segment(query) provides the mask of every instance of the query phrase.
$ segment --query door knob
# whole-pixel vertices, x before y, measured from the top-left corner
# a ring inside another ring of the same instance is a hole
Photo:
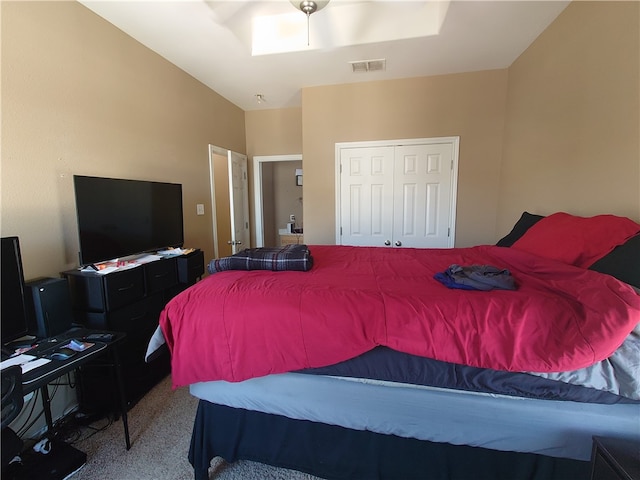
[[[384,243],[385,246],[387,246],[391,245],[391,241],[390,240],[386,240]]]
[[[395,242],[395,246],[401,246],[402,244],[402,242],[398,240],[398,241]]]

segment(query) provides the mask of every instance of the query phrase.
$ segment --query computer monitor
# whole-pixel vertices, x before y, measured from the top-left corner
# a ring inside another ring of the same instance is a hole
[[[1,280],[1,293],[0,340],[3,345],[27,335],[28,331],[28,321],[26,313],[24,292],[25,288],[19,241],[17,236],[1,238],[1,256],[0,260]]]

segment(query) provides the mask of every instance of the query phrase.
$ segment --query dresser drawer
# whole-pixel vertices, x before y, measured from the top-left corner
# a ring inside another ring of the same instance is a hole
[[[105,312],[90,312],[85,314],[86,323],[89,328],[123,332],[127,335],[124,342],[127,346],[120,349],[123,364],[127,364],[143,362],[148,343],[158,324],[159,317],[164,305],[162,294],[156,294],[116,310]]]
[[[144,297],[144,277],[142,268],[137,267],[131,269],[109,273],[105,275],[99,273],[75,271],[64,272],[62,274],[68,279],[73,308],[80,311],[103,312],[114,309],[140,299]]]
[[[176,258],[177,262],[178,278],[178,282],[185,284],[194,284],[198,278],[204,274],[204,256],[202,250],[198,250],[190,254],[182,256]]]
[[[177,270],[175,258],[168,258],[148,263],[143,266],[146,289],[146,294],[149,295],[165,290],[177,284]]]
[[[111,273],[102,277],[104,281],[104,293],[106,310],[114,310],[144,297],[145,293],[144,276],[143,269],[139,267],[135,267],[130,269]]]

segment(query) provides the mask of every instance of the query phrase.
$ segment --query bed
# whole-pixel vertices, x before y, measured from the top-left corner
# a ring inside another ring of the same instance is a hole
[[[509,234],[494,245],[438,250],[335,246],[302,246],[303,263],[289,270],[286,261],[251,264],[244,259],[221,271],[212,260],[213,273],[169,302],[161,315],[160,326],[149,347],[149,357],[164,342],[171,352],[173,387],[188,386],[199,402],[189,455],[197,479],[206,479],[212,458],[219,456],[230,462],[243,458],[296,469],[325,478],[574,478],[587,473],[593,434],[640,441],[640,390],[637,379],[640,362],[640,280],[640,224],[607,214],[588,218],[559,213],[545,217],[524,213]],[[453,285],[442,278],[454,266],[490,266],[513,281],[511,287],[478,288],[456,277]]]

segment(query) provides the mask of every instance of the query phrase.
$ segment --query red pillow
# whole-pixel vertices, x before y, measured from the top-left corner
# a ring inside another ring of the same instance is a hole
[[[586,268],[640,231],[640,225],[625,217],[620,217],[612,215],[600,215],[592,217],[578,217],[563,212],[559,212],[543,218],[534,225],[518,240],[510,247],[569,264]]]

